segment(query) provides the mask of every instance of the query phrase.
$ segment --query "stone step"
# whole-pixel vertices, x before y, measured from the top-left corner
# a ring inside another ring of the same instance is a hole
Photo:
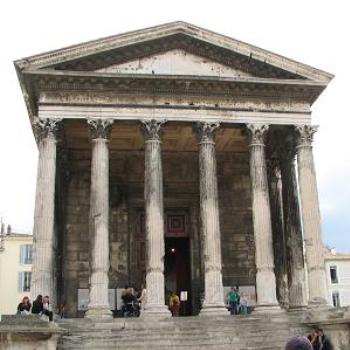
[[[120,347],[124,349],[129,348],[151,348],[155,347],[159,348],[166,347],[198,346],[201,345],[201,347],[230,345],[230,347],[246,349],[249,345],[253,348],[260,348],[263,346],[269,347],[270,349],[279,344],[283,346],[288,338],[294,333],[288,332],[266,334],[259,332],[253,337],[219,334],[214,334],[210,332],[205,332],[202,334],[192,335],[186,335],[176,334],[172,336],[160,334],[156,335],[152,334],[145,337],[121,335],[121,334],[108,335],[102,334],[98,337],[82,335],[78,336],[68,336],[63,338],[64,349],[74,348],[95,349],[107,348]]]
[[[196,317],[169,319],[149,322],[144,319],[117,319],[106,322],[92,322],[88,320],[61,320],[58,325],[68,330],[68,334],[62,338],[58,349],[62,350],[81,349],[87,350],[94,349],[103,350],[121,348],[125,350],[130,349],[164,349],[209,350],[213,349],[248,350],[282,350],[290,337],[296,334],[304,334],[307,330],[292,317],[281,316],[267,317],[223,317],[212,319]]]

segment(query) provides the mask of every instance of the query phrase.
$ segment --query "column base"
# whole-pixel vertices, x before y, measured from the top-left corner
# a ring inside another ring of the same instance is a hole
[[[200,311],[199,316],[230,316],[230,314],[226,307],[222,304],[204,304],[201,310]]]
[[[272,314],[283,313],[286,311],[279,306],[281,305],[275,304],[267,304],[265,305],[258,305],[254,307],[253,313],[256,314]]]
[[[307,307],[310,308],[325,307],[329,306],[327,300],[323,298],[319,297],[317,297],[310,300],[309,301]]]
[[[146,307],[144,311],[143,310],[140,316],[142,318],[168,318],[172,316],[166,305],[146,305]]]
[[[294,305],[296,306],[289,306],[287,310],[289,312],[301,312],[306,310],[307,309],[307,305],[298,305],[300,306]]]
[[[109,319],[113,318],[113,315],[109,307],[110,306],[100,305],[92,305],[94,306],[89,306],[88,309],[85,314],[85,318],[94,319]]]

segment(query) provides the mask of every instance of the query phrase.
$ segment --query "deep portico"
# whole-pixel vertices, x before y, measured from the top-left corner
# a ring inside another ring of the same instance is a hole
[[[83,316],[78,310],[78,290],[89,289],[88,317],[110,317],[108,289],[146,283],[148,298],[146,315],[169,315],[165,303],[165,291],[188,291],[187,314],[225,314],[224,287],[238,284],[256,289],[256,311],[272,312],[281,308],[298,309],[306,306],[327,304],[326,288],[318,197],[311,142],[317,127],[312,126],[310,108],[332,78],[330,74],[261,49],[183,22],[175,22],[159,26],[110,37],[31,57],[15,62],[39,150],[34,230],[34,255],[31,294],[49,294],[56,304],[64,304],[69,317]]]

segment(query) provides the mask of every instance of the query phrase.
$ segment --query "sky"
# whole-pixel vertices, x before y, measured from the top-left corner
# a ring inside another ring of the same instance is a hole
[[[246,1],[226,0],[206,1],[188,0],[164,1],[70,0],[51,1],[33,0],[29,1],[3,0],[0,4],[0,99],[1,103],[0,118],[0,216],[6,224],[11,224],[13,231],[31,233],[33,225],[37,156],[37,149],[13,64],[14,60],[74,44],[124,32],[179,20],[185,21],[257,46],[332,73],[336,76],[312,107],[313,123],[321,126],[315,136],[314,151],[323,226],[324,243],[340,252],[350,252],[350,154],[348,141],[349,137],[350,120],[348,103],[350,99],[350,38],[350,6],[346,0],[327,1],[323,0],[252,0]]]

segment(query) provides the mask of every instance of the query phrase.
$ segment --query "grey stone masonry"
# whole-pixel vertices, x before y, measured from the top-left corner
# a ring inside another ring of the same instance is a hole
[[[38,119],[34,121],[34,126],[37,138],[39,141],[39,158],[38,165],[35,203],[34,226],[33,232],[34,244],[31,287],[31,295],[35,298],[38,294],[49,295],[53,306],[56,298],[55,294],[54,267],[54,244],[55,240],[54,235],[55,175],[56,177],[56,151],[57,135],[60,119]]]
[[[164,257],[165,251],[164,234],[163,181],[161,152],[161,126],[166,121],[147,120],[143,120],[142,123],[144,135],[145,149],[145,185],[144,189],[146,222],[146,278],[147,298],[146,309],[142,316],[171,316],[165,305],[164,290]]]
[[[222,270],[221,251],[221,241],[219,215],[218,192],[216,162],[214,135],[215,129],[219,127],[219,123],[210,123],[202,122],[196,124],[196,129],[199,141],[199,160],[200,182],[200,207],[202,231],[204,266],[204,278],[205,294],[201,314],[226,313],[223,298]]]
[[[274,272],[274,263],[272,233],[270,208],[265,153],[265,136],[269,126],[262,124],[247,124],[248,136],[250,155],[250,166],[252,197],[253,223],[256,248],[256,271],[257,310],[269,310],[279,309],[276,294],[276,280]]]
[[[108,144],[113,120],[89,119],[88,124],[90,125],[92,141],[91,180],[90,209],[90,230],[91,256],[90,299],[86,316],[89,317],[112,317],[108,300],[108,283],[109,285],[108,273],[110,265],[109,258],[109,155]]]
[[[309,289],[309,305],[327,304],[326,278],[324,264],[322,236],[321,222],[318,197],[317,184],[312,150],[313,134],[317,131],[317,127],[309,125],[295,126],[297,141],[297,158],[300,195],[302,211],[303,225],[307,266]]]

